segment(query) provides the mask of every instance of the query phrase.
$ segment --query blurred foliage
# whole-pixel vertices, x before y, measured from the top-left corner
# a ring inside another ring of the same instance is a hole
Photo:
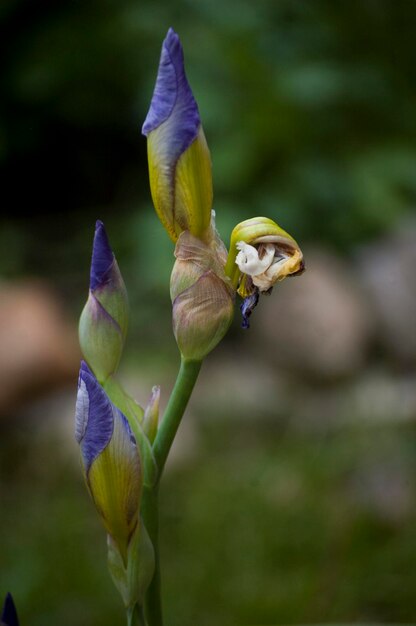
[[[197,443],[166,474],[162,488],[162,531],[163,588],[168,626],[255,625],[346,622],[357,623],[414,623],[414,563],[416,559],[415,507],[398,514],[379,506],[373,490],[363,490],[369,472],[378,475],[385,489],[385,459],[389,459],[388,468],[399,467],[403,482],[414,485],[415,470],[414,428],[404,427],[351,427],[335,434],[301,434],[282,429],[282,424],[254,421],[241,423],[237,417],[221,416],[198,423]],[[23,624],[38,626],[81,624],[108,626],[124,622],[122,606],[105,568],[105,535],[87,495],[66,431],[56,431],[56,427],[40,428],[39,423],[27,424],[8,439],[8,448],[0,444],[2,509],[0,535],[3,539],[1,553],[0,590],[12,589],[21,614]],[[221,440],[217,435],[221,420]]]
[[[52,251],[69,238],[76,251],[98,214],[128,241],[132,222],[143,237],[152,240],[158,225],[146,216],[151,211],[147,178],[145,141],[138,133],[152,94],[161,42],[170,24],[180,33],[185,49],[188,74],[197,99],[213,156],[216,206],[220,229],[225,239],[234,223],[254,214],[269,214],[302,240],[322,240],[344,248],[384,230],[414,205],[416,194],[416,159],[414,113],[416,94],[414,42],[415,4],[406,0],[354,0],[350,3],[300,0],[226,0],[219,5],[212,0],[175,0],[169,3],[158,0],[61,0],[3,0],[0,11],[2,34],[0,42],[0,163],[4,206],[9,219],[2,231],[11,256],[2,251],[0,260],[5,272],[18,273],[37,263],[52,266],[52,253],[43,258],[38,237],[51,243]],[[58,252],[60,270],[70,272],[72,259]],[[12,221],[28,215],[38,216],[38,220]]]

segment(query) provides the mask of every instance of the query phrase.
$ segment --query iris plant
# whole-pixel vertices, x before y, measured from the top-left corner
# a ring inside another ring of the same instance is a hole
[[[171,28],[163,43],[157,79],[149,110],[142,130],[147,139],[151,196],[157,213],[175,247],[170,287],[174,333],[181,356],[181,364],[176,382],[161,421],[159,423],[159,387],[152,388],[146,408],[142,408],[124,389],[116,377],[127,331],[128,305],[126,289],[102,222],[97,222],[91,264],[89,296],[80,320],[80,343],[85,359],[80,368],[76,409],[76,439],[80,447],[81,462],[86,484],[108,536],[108,561],[110,572],[125,604],[128,625],[162,626],[158,537],[158,487],[167,457],[204,359],[221,340],[232,322],[236,299],[241,298],[242,326],[248,328],[248,320],[262,293],[270,293],[274,285],[286,277],[300,274],[304,269],[303,255],[296,241],[270,218],[256,217],[239,223],[232,232],[228,251],[215,228],[210,154],[202,127],[199,111],[185,74],[183,53],[179,37]]]

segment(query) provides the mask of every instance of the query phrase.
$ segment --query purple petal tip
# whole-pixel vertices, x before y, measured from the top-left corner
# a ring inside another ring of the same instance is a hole
[[[7,593],[4,603],[1,615],[0,621],[2,625],[7,626],[19,626],[19,623],[17,613],[11,593]]]
[[[83,458],[87,471],[94,459],[103,451],[110,441],[113,431],[114,420],[113,407],[107,395],[96,379],[86,363],[82,360],[79,375],[78,392],[77,396],[75,422],[75,437],[81,448]]]
[[[76,405],[75,426],[75,438],[80,445],[85,468],[87,473],[93,462],[107,446],[111,439],[114,427],[114,419],[120,419],[128,437],[134,445],[136,442],[126,417],[110,400],[106,393],[97,380],[85,361],[81,361]]]
[[[81,360],[80,369],[80,379],[82,376],[82,374],[87,374],[91,376],[93,376],[93,374],[86,362],[85,360]]]
[[[90,288],[92,291],[108,282],[111,276],[111,269],[114,261],[114,257],[103,222],[97,219],[96,225],[93,246],[90,276]]]
[[[168,144],[167,149],[177,157],[190,145],[197,135],[200,123],[198,107],[193,95],[185,74],[183,49],[179,37],[170,27],[163,43],[156,83],[149,111],[142,128],[142,133],[146,136],[173,115],[172,130],[167,139]]]
[[[259,300],[259,292],[257,288],[253,293],[244,299],[242,305],[241,303],[240,308],[242,315],[242,329],[250,329],[250,324],[249,319],[254,309],[257,305]]]

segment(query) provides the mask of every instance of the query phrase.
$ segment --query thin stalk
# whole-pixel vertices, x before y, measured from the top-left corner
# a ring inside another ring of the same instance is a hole
[[[201,362],[182,359],[180,369],[162,421],[159,427],[153,447],[154,454],[158,469],[158,475],[157,484],[151,489],[145,488],[143,495],[141,512],[143,520],[152,542],[155,554],[155,572],[151,583],[146,594],[145,603],[145,614],[148,626],[163,626],[161,596],[159,541],[159,518],[158,485],[171,447],[182,418],[195,384],[201,367]]]
[[[162,421],[159,427],[153,447],[154,454],[158,470],[158,480],[160,480],[169,452],[195,384],[202,365],[202,361],[193,361],[182,358],[179,372]]]
[[[144,615],[143,608],[136,605],[134,607],[127,610],[127,626],[146,626]]]
[[[145,612],[147,621],[149,626],[163,626],[163,620],[161,600],[160,567],[159,540],[159,514],[158,487],[157,485],[152,489],[145,488],[142,499],[141,514],[153,546],[155,559],[155,569],[153,577],[145,596]]]

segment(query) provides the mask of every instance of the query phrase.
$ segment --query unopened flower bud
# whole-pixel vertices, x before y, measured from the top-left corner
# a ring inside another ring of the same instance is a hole
[[[81,451],[81,459],[85,480],[97,510],[107,531],[115,542],[123,560],[126,564],[128,546],[138,523],[138,516],[142,487],[142,469],[140,457],[135,439],[125,416],[110,400],[86,364],[82,362],[79,377],[75,424],[75,435]]]
[[[190,360],[201,360],[218,344],[225,334],[233,318],[234,298],[234,291],[223,270],[226,252],[220,239],[213,239],[210,244],[206,244],[188,232],[184,232],[179,237],[175,251],[176,260],[171,277],[171,297],[173,305],[173,329],[178,346],[183,357]]]
[[[154,386],[152,389],[152,393],[144,413],[142,426],[145,434],[152,444],[157,434],[159,414],[160,390],[160,386]]]
[[[185,74],[183,51],[178,35],[170,28],[163,43],[157,79],[149,111],[142,129],[143,134],[147,136],[150,185],[152,198],[157,214],[174,243],[182,231],[187,230],[198,237],[203,238],[210,225],[213,192],[210,154],[201,124],[198,108]]]
[[[85,358],[98,380],[102,383],[112,374],[116,371],[121,356],[128,323],[128,304],[126,288],[114,255],[110,246],[104,226],[101,221],[97,221],[94,239],[91,265],[89,297],[80,317],[79,328],[79,337],[81,348]]]
[[[1,614],[0,621],[0,626],[19,626],[19,622],[14,602],[11,594],[7,592],[4,602]]]

